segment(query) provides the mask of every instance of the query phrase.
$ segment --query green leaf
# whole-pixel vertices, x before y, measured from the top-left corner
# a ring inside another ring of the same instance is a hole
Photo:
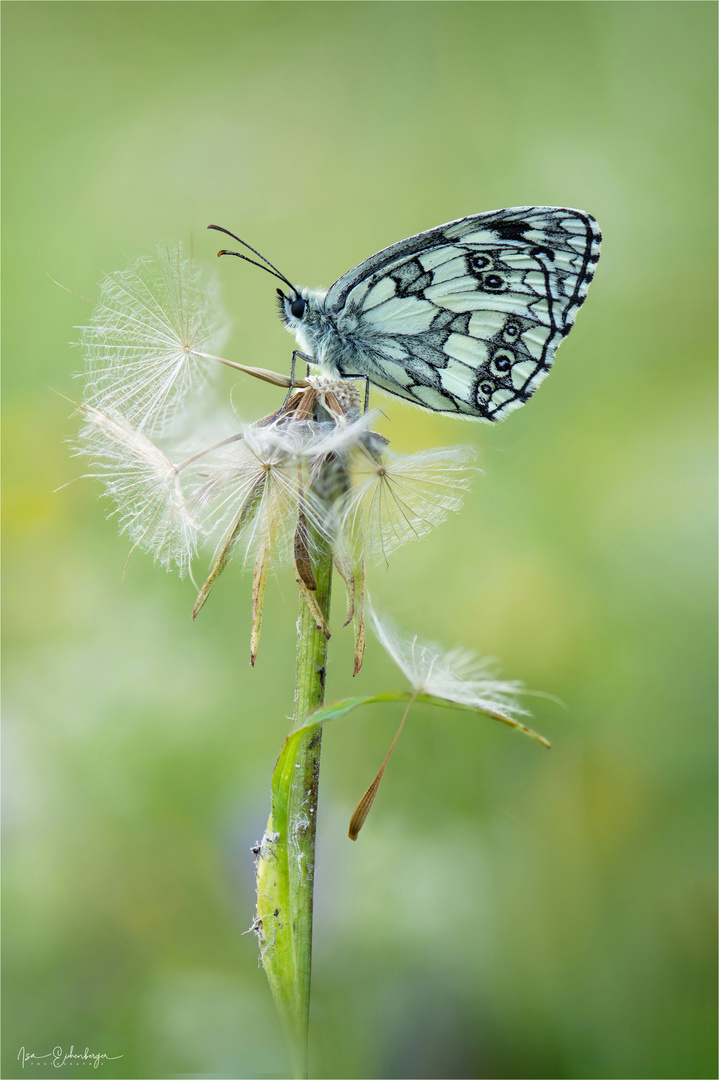
[[[410,691],[384,693],[377,695],[347,698],[324,706],[316,711],[300,726],[294,728],[284,742],[274,770],[272,788],[275,813],[286,814],[288,793],[297,746],[304,735],[309,731],[332,721],[344,718],[360,706],[378,703],[409,701],[413,695]],[[519,721],[501,712],[455,702],[430,695],[419,694],[415,697],[417,702],[460,711],[486,715],[526,734],[549,749],[551,745],[547,739]]]
[[[411,691],[401,691],[369,696],[348,698],[326,705],[312,714],[302,727],[294,729],[286,741],[298,737],[300,733],[334,720],[340,719],[362,705],[386,702],[408,702],[413,695]],[[431,695],[417,694],[416,701],[434,706],[485,715],[524,733],[548,748],[550,744],[546,738],[518,720],[500,711],[457,702]]]

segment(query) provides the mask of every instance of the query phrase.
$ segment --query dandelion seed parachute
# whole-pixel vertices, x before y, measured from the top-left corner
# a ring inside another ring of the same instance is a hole
[[[503,713],[509,716],[529,715],[516,701],[516,695],[523,691],[521,682],[497,680],[494,676],[494,664],[492,660],[480,658],[472,651],[457,649],[445,652],[432,643],[419,644],[417,637],[403,639],[386,618],[381,618],[370,606],[371,621],[380,642],[416,692],[441,698],[450,702]]]
[[[119,413],[137,430],[156,435],[171,427],[184,400],[197,392],[207,379],[212,360],[202,355],[215,353],[222,345],[221,317],[213,287],[207,283],[178,246],[174,249],[158,248],[153,258],[135,257],[125,270],[108,274],[100,284],[100,298],[89,324],[81,327],[81,347],[85,361],[83,403],[107,414]]]
[[[176,566],[182,577],[188,571],[191,560],[197,553],[198,526],[188,509],[176,469],[162,451],[141,432],[137,431],[118,414],[111,416],[85,405],[85,420],[75,444],[75,453],[87,457],[95,471],[85,475],[99,480],[104,485],[104,495],[116,506],[109,516],[117,518],[120,532],[127,533],[135,545],[153,554],[156,562],[170,570]]]
[[[458,512],[462,504],[464,491],[468,488],[475,455],[468,447],[452,447],[421,451],[408,456],[396,455],[377,446],[375,453],[367,452],[355,455],[352,472],[352,486],[346,497],[342,511],[342,532],[349,549],[361,549],[370,561],[382,561],[404,544],[422,538],[452,513]]]
[[[516,694],[521,691],[521,684],[493,679],[490,661],[480,659],[471,652],[459,650],[443,652],[435,645],[418,643],[417,637],[404,639],[370,607],[370,614],[377,638],[412,686],[413,690],[394,739],[376,776],[359,801],[350,821],[349,838],[355,841],[373,804],[383,778],[387,764],[400,736],[412,704],[420,694],[457,706],[469,707],[484,711],[493,717],[521,730],[548,746],[545,740],[514,718],[527,713],[516,703]]]

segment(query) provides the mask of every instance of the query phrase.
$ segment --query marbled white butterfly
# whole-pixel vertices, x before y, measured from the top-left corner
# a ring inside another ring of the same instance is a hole
[[[428,409],[494,422],[525,403],[550,371],[559,342],[568,333],[585,298],[599,258],[601,234],[595,219],[581,210],[550,207],[517,207],[469,216],[413,236],[376,253],[339,278],[328,291],[297,288],[254,248],[240,240],[268,265],[257,264],[290,286],[289,296],[278,289],[281,319],[299,343],[298,355],[336,377],[363,377],[382,389]]]

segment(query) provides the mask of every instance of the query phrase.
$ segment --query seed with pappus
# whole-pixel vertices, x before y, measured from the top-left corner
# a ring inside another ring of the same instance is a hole
[[[508,716],[527,715],[527,711],[517,703],[516,695],[524,691],[521,682],[499,680],[494,677],[495,662],[479,656],[469,650],[457,649],[442,651],[440,647],[431,643],[420,644],[417,636],[403,638],[386,618],[380,618],[374,610],[370,609],[372,624],[379,641],[406,678],[416,693],[441,698],[446,701]]]
[[[406,543],[422,538],[451,514],[460,511],[464,492],[468,489],[475,456],[473,449],[465,447],[449,447],[420,451],[408,456],[397,455],[383,448],[365,446],[362,453],[356,453],[352,471],[352,485],[342,507],[342,530],[351,547],[359,547],[370,561],[386,561],[388,556]]]
[[[137,257],[123,270],[109,274],[100,282],[100,296],[89,324],[81,327],[81,347],[85,362],[83,403],[103,412],[120,413],[135,429],[155,433],[166,430],[175,419],[182,400],[197,392],[207,379],[213,353],[221,347],[226,334],[212,283],[206,280],[178,246],[174,249],[158,248],[153,258]]]
[[[104,488],[104,495],[116,505],[110,516],[117,518],[120,531],[128,533],[135,547],[140,547],[152,554],[157,562],[169,570],[176,567],[182,577],[188,571],[191,559],[197,554],[198,523],[190,513],[180,482],[177,470],[161,450],[141,432],[135,429],[120,415],[110,416],[85,405],[82,409],[85,420],[75,443],[75,452],[88,458],[94,471],[84,475],[99,480]]]
[[[370,607],[371,620],[378,639],[412,687],[400,724],[378,773],[359,801],[350,821],[349,838],[356,840],[374,802],[387,766],[413,703],[417,700],[482,713],[525,733],[548,748],[548,741],[516,718],[527,713],[516,701],[516,694],[526,693],[521,683],[499,680],[493,677],[493,661],[480,658],[470,651],[457,649],[447,652],[432,644],[420,644],[417,637],[403,638]]]

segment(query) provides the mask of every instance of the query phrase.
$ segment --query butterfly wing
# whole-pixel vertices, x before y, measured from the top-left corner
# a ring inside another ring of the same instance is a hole
[[[520,207],[473,215],[413,236],[370,257],[335,282],[325,297],[325,308],[345,341],[352,340],[357,347],[335,358],[341,375],[365,374],[381,388],[436,411],[458,413],[494,422],[525,403],[550,370],[558,344],[569,331],[589,288],[599,257],[601,234],[594,218],[579,210],[548,207]],[[361,372],[350,370],[361,355]]]

